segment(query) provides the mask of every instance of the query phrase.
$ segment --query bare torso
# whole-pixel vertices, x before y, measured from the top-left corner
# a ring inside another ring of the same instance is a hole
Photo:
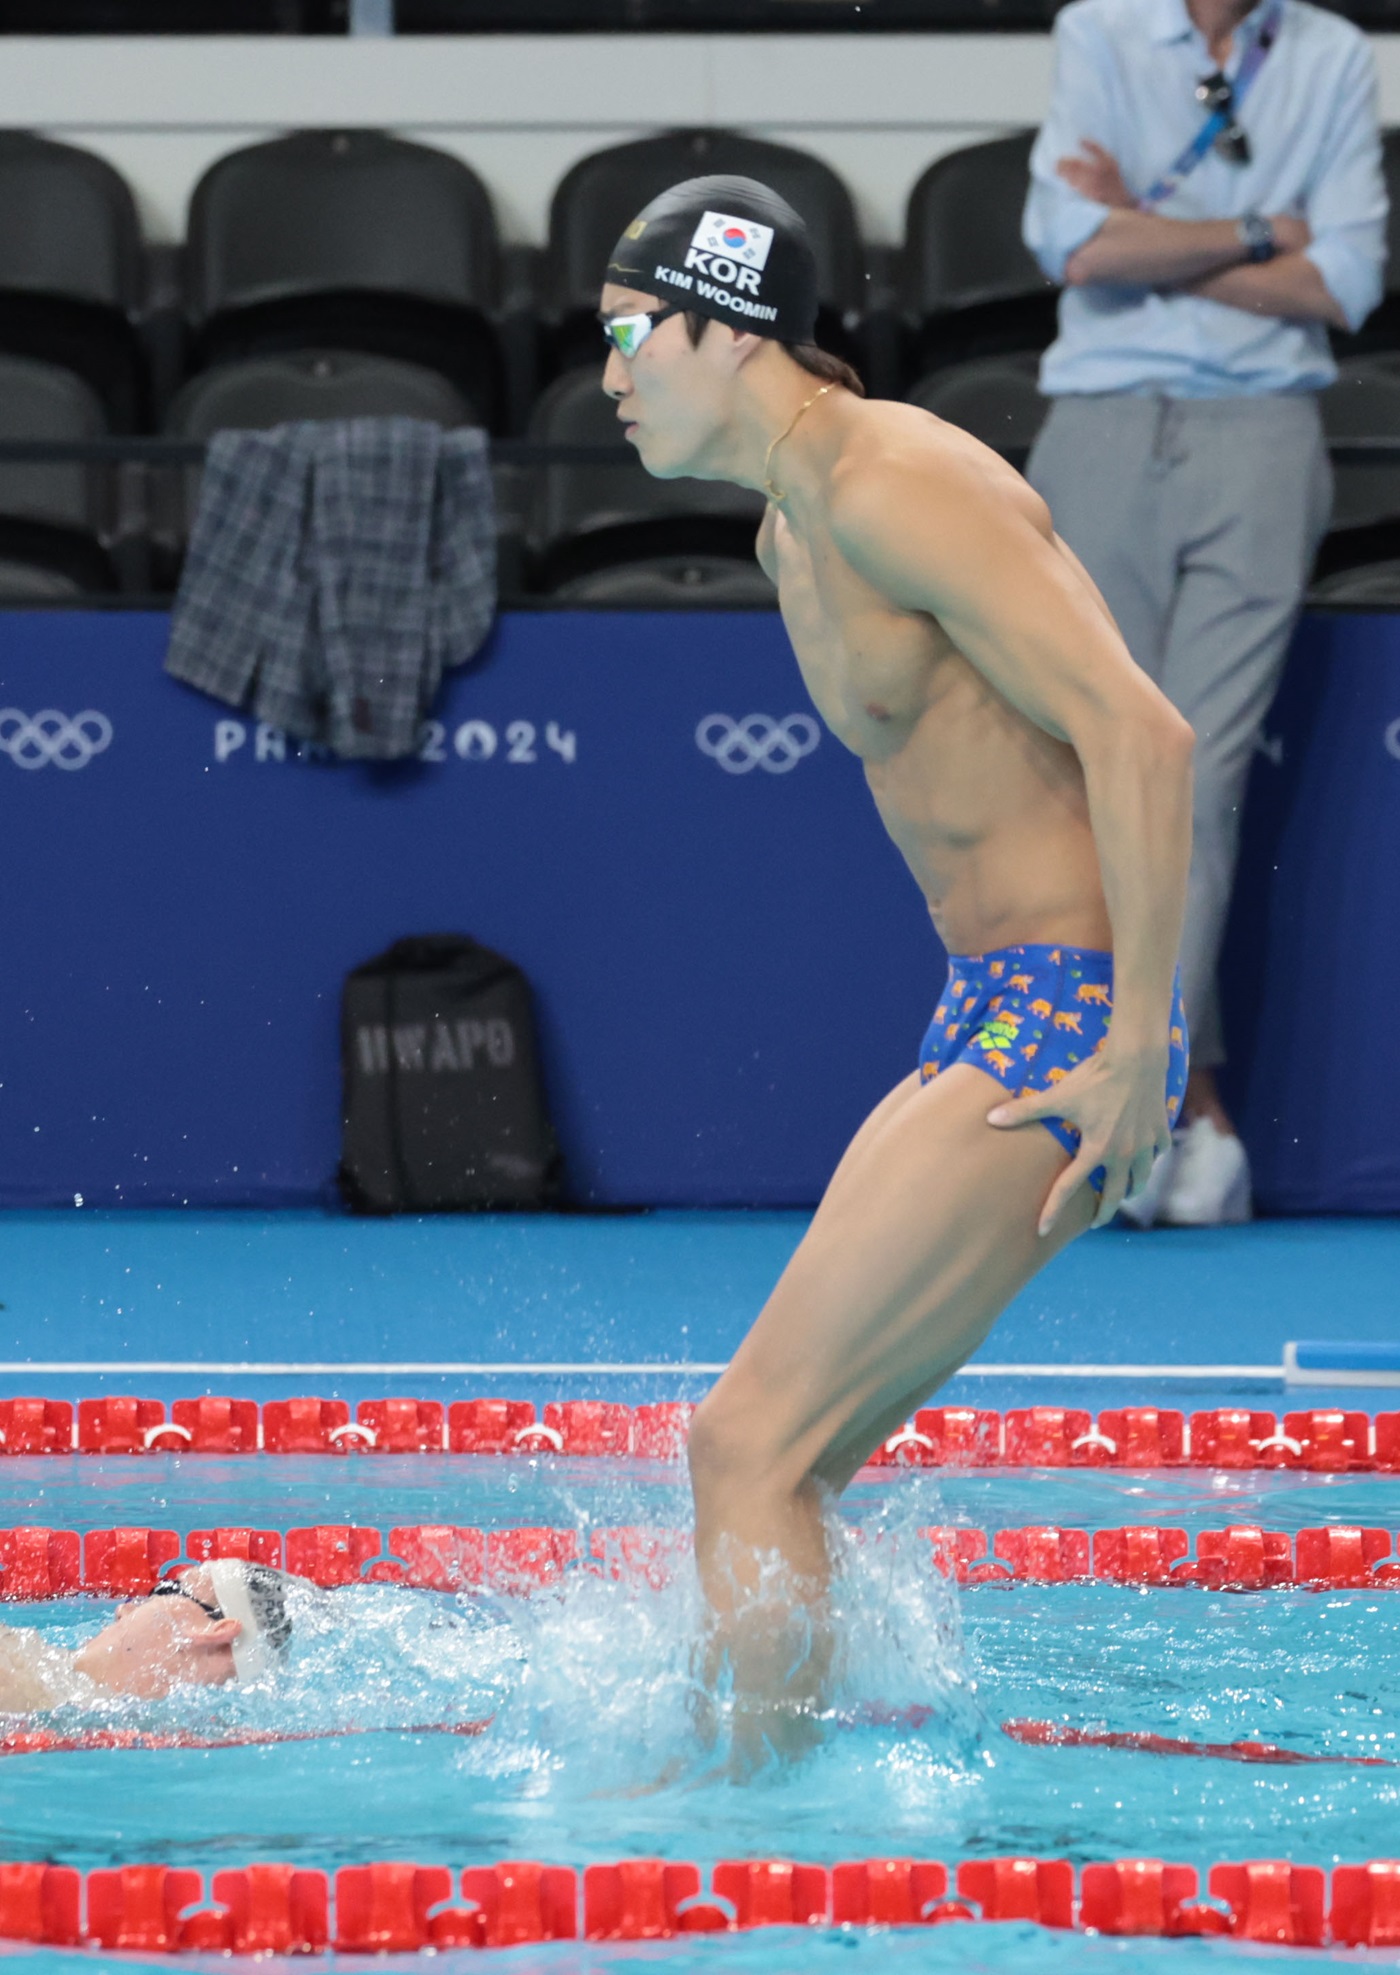
[[[919,885],[944,945],[954,953],[977,953],[1008,944],[1043,942],[1109,948],[1111,939],[1080,763],[1069,744],[1043,731],[986,682],[931,614],[905,610],[889,599],[842,555],[819,499],[770,505],[759,535],[759,558],[777,582],[782,613],[808,690],[830,730],[860,758],[881,817]],[[931,476],[955,452],[995,479],[999,494],[1019,507],[1086,583],[1088,578],[1053,533],[1045,504],[1010,466],[961,431],[911,407],[843,399],[841,465],[860,472],[867,447],[876,473],[879,453],[890,444],[917,448]]]

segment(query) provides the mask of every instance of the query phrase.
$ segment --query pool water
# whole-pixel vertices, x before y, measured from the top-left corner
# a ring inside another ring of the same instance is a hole
[[[141,1859],[214,1868],[270,1857],[323,1866],[394,1857],[458,1864],[524,1856],[574,1864],[619,1857],[963,1857],[1013,1852],[1078,1860],[1148,1853],[1208,1866],[1215,1858],[1282,1857],[1318,1864],[1397,1855],[1400,1838],[1400,1592],[1138,1590],[1105,1584],[949,1586],[913,1533],[927,1523],[1079,1527],[1163,1522],[1194,1530],[1245,1520],[1288,1531],[1327,1522],[1400,1526],[1400,1484],[1377,1476],[907,1472],[864,1476],[842,1501],[841,1671],[826,1743],[803,1766],[735,1786],[696,1748],[690,1647],[700,1610],[688,1568],[660,1590],[578,1574],[530,1598],[448,1596],[368,1584],[309,1598],[288,1667],[273,1691],[204,1691],[52,1718],[63,1729],[99,1721],[206,1729],[376,1730],[283,1746],[11,1756],[0,1763],[0,1858],[45,1857],[85,1867]],[[684,1527],[690,1508],[681,1470],[655,1463],[419,1458],[195,1460],[6,1462],[6,1520],[82,1529],[135,1522],[184,1531],[232,1522],[279,1530],[315,1523]],[[1184,1967],[1243,1950],[1213,1941],[1088,1941],[1006,1926],[873,1936],[762,1936],[626,1948],[559,1944],[501,1954],[502,1967],[576,1975],[637,1964],[763,1972],[842,1966],[853,1948],[882,1968],[1079,1969],[1112,1955],[1116,1967]],[[1256,1737],[1315,1754],[1393,1754],[1397,1768],[1270,1768],[1098,1748],[1027,1748],[1000,1733],[1013,1715],[1216,1742]],[[71,1599],[0,1612],[75,1642],[109,1616],[109,1603]],[[403,1729],[489,1714],[493,1728],[475,1740]],[[73,1956],[28,1952],[51,1975]]]
[[[85,1868],[142,1860],[216,1868],[268,1857],[325,1867],[393,1856],[460,1865],[524,1856],[577,1865],[634,1854],[690,1858],[1035,1855],[1085,1859],[1151,1853],[1206,1866],[1218,1858],[1279,1857],[1317,1864],[1395,1855],[1400,1846],[1400,1590],[1238,1594],[1091,1584],[950,1586],[932,1570],[914,1532],[926,1523],[1213,1526],[1251,1520],[1286,1530],[1332,1522],[1400,1526],[1400,1481],[1268,1474],[1112,1475],[1101,1472],[911,1473],[862,1478],[841,1503],[840,1678],[827,1741],[806,1763],[738,1786],[722,1778],[695,1740],[691,1654],[699,1601],[688,1569],[660,1590],[579,1573],[527,1599],[359,1585],[308,1599],[287,1671],[274,1690],[187,1692],[164,1703],[110,1701],[98,1717],[67,1712],[53,1726],[91,1724],[377,1732],[279,1746],[7,1756],[0,1765],[0,1857],[46,1857]],[[219,1460],[161,1458],[7,1462],[6,1519],[80,1529],[135,1522],[184,1530],[234,1522],[279,1529],[319,1522],[685,1526],[689,1499],[679,1470],[656,1464],[442,1457]],[[550,1946],[497,1956],[504,1969],[598,1970],[641,1963],[765,1971],[847,1965],[841,1954],[879,1950],[878,1967],[1076,1969],[1113,1954],[1119,1966],[1176,1966],[1243,1952],[1227,1942],[1089,1942],[1013,1926],[881,1936],[762,1936],[651,1947]],[[1393,1754],[1398,1767],[1266,1767],[1110,1749],[1024,1747],[1000,1733],[1003,1720],[1024,1716],[1217,1743],[1252,1737],[1317,1754]],[[4,1608],[1,1617],[76,1641],[112,1609],[87,1599]],[[485,1715],[495,1719],[480,1739],[402,1730]],[[72,1957],[30,1953],[52,1971]]]

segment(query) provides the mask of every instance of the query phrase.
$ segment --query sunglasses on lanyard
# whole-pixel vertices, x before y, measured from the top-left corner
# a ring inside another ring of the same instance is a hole
[[[607,341],[624,359],[632,360],[658,323],[685,311],[677,305],[666,305],[657,309],[617,315],[609,315],[599,311],[597,317]]]
[[[1251,162],[1251,152],[1247,134],[1235,119],[1235,89],[1230,80],[1218,71],[1198,82],[1194,91],[1196,99],[1206,110],[1209,116],[1223,116],[1226,121],[1214,140],[1213,148],[1231,163],[1242,166]]]

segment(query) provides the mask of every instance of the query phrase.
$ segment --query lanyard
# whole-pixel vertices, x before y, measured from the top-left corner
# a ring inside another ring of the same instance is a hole
[[[1136,203],[1139,210],[1150,210],[1170,196],[1201,161],[1241,107],[1277,37],[1283,10],[1283,0],[1275,0],[1261,21],[1257,36],[1245,53],[1233,84],[1230,108],[1217,108],[1171,165]]]

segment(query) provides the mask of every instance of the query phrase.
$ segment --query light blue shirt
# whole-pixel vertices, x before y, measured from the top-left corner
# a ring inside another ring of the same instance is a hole
[[[1306,251],[1354,330],[1382,297],[1387,201],[1382,177],[1375,66],[1369,43],[1354,25],[1303,0],[1285,0],[1279,33],[1237,114],[1253,153],[1248,165],[1234,165],[1213,149],[1155,212],[1181,220],[1237,218],[1249,212],[1303,216],[1314,235]],[[1075,192],[1054,170],[1089,137],[1115,156],[1130,192],[1140,198],[1190,141],[1207,114],[1193,96],[1196,83],[1217,68],[1183,0],[1074,0],[1058,14],[1054,30],[1055,76],[1051,108],[1031,153],[1032,183],[1024,214],[1025,241],[1049,279],[1062,282],[1068,257],[1098,230],[1110,209]],[[1337,377],[1324,325],[1260,316],[1200,296],[1135,286],[1096,284],[1066,288],[1059,304],[1059,335],[1042,362],[1041,386],[1049,395],[1117,392],[1198,398],[1312,391]],[[1268,8],[1262,0],[1238,28],[1225,73],[1232,79]]]

